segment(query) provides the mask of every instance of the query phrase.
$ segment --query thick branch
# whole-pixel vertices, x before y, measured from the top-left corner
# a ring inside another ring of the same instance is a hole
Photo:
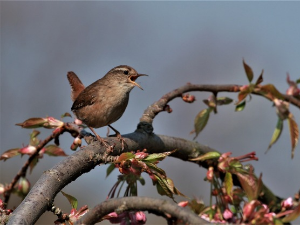
[[[39,217],[43,214],[52,203],[57,193],[61,190],[68,184],[75,180],[84,173],[88,172],[98,165],[105,162],[110,162],[110,157],[105,159],[102,155],[105,155],[105,148],[96,141],[76,152],[72,155],[66,158],[51,169],[45,172],[35,184],[29,193],[26,197],[13,213],[13,214],[8,224],[32,224],[36,222]],[[151,150],[151,152],[163,152],[178,149],[174,156],[186,160],[189,158],[193,158],[212,150],[208,147],[179,138],[169,137],[162,135],[147,134],[139,131],[129,134],[123,136],[127,144],[127,145],[125,150],[137,151],[146,148]],[[116,144],[114,149],[113,155],[119,154],[121,146],[117,138],[106,138],[111,145]]]
[[[34,224],[43,213],[51,206],[56,194],[68,184],[75,180],[84,173],[87,173],[101,163],[113,161],[115,157],[112,156],[107,158],[104,157],[105,153],[105,148],[96,141],[95,141],[66,158],[51,169],[45,172],[35,184],[29,193],[23,201],[13,213],[11,218],[8,224]],[[127,144],[125,151],[134,151],[148,149],[150,153],[171,151],[177,149],[171,156],[184,160],[189,160],[210,151],[215,151],[215,150],[200,144],[180,138],[170,137],[163,135],[148,134],[142,127],[150,128],[144,123],[138,125],[138,131],[123,136]],[[121,145],[117,138],[105,138],[111,145],[115,144],[115,149],[112,155],[118,155],[121,148]],[[268,193],[268,196],[262,196],[265,198],[263,202],[268,202],[276,200],[276,197],[264,185],[264,193]],[[200,164],[205,167],[207,165],[202,164]],[[193,162],[198,164],[200,162]]]
[[[42,177],[37,182],[25,199],[12,214],[9,224],[33,224],[52,204],[54,198],[61,189],[84,173],[88,172],[96,166],[111,159],[104,159],[105,148],[97,142],[93,142],[83,149],[78,151],[61,162],[51,169],[44,173]],[[188,84],[165,95],[158,101],[153,104],[146,109],[141,119],[136,132],[122,136],[124,137],[127,145],[123,151],[134,151],[146,149],[150,153],[171,151],[177,149],[171,156],[179,158],[183,160],[188,160],[210,151],[216,151],[208,147],[194,142],[188,141],[184,139],[153,134],[152,122],[154,118],[159,112],[163,111],[168,102],[177,97],[181,97],[183,93],[194,91],[206,91],[215,93],[222,92],[239,92],[241,86],[237,85],[196,85]],[[280,200],[264,185],[263,190],[264,195],[261,198],[262,202],[267,204],[271,202],[276,204]],[[121,146],[116,138],[106,138],[111,145],[115,145],[114,151],[112,155],[119,155]],[[285,99],[300,108],[300,101],[293,97],[284,95]],[[204,167],[208,166],[207,165],[194,162]],[[235,184],[238,184],[238,180],[235,178]],[[259,93],[252,93],[259,95]]]
[[[93,224],[100,220],[104,216],[110,213],[115,211],[120,213],[126,211],[136,210],[141,211],[148,211],[155,214],[160,215],[164,213],[170,214],[172,218],[176,218],[182,220],[184,224],[207,224],[207,221],[203,220],[192,211],[178,206],[177,204],[164,200],[145,197],[123,197],[125,198],[111,199],[100,204],[96,206],[92,209],[80,220],[75,224]]]

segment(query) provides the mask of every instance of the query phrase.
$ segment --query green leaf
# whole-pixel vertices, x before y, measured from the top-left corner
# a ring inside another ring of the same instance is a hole
[[[145,185],[145,181],[143,177],[140,176],[138,179],[138,180],[141,184],[142,185],[144,186]]]
[[[46,119],[42,118],[31,118],[26,120],[22,123],[15,124],[18,126],[21,126],[23,128],[34,128],[43,127],[43,126],[47,121]]]
[[[229,165],[230,169],[233,169],[233,171],[244,171],[243,168],[244,168],[240,161],[237,159],[232,159],[231,161],[230,159]]]
[[[244,101],[247,96],[252,92],[254,88],[253,85],[249,85],[249,86],[243,89],[243,90],[239,92],[238,97],[238,101],[234,104],[238,105],[243,101]]]
[[[133,158],[136,156],[134,154],[130,152],[125,152],[127,153],[123,153],[119,156],[118,160],[115,161],[115,163],[120,163],[120,162],[128,160]]]
[[[205,154],[195,158],[189,159],[191,161],[206,161],[204,160],[219,158],[221,154],[218,152],[209,152]]]
[[[72,209],[77,209],[78,202],[76,198],[62,191],[61,192],[68,200],[71,205]]]
[[[162,178],[158,176],[154,176],[157,178],[157,182],[156,185],[158,193],[163,196],[163,195],[167,195],[169,197],[173,199],[173,195],[171,191],[169,189],[167,183],[166,185],[167,181],[166,179],[162,179]]]
[[[297,79],[296,82],[298,85],[300,83],[300,79]]]
[[[169,178],[162,178],[159,176],[157,176],[155,175],[157,179],[157,185],[156,183],[157,190],[160,195],[166,195],[171,198],[173,199],[173,194],[180,195],[180,196],[184,196],[174,185],[173,181]]]
[[[204,201],[201,201],[197,199],[194,199],[188,203],[188,205],[192,210],[193,211],[197,214],[199,215],[202,212],[206,209],[206,207],[203,202]]]
[[[40,134],[40,131],[36,130],[33,130],[31,134],[30,135],[31,140],[32,139],[36,137]]]
[[[154,171],[160,175],[161,177],[165,177],[166,175],[165,171],[154,164],[153,163],[145,162],[145,163],[152,171],[152,172]]]
[[[264,70],[263,69],[260,75],[255,84],[255,86],[256,86],[263,82],[263,74]]]
[[[257,179],[251,172],[251,174],[244,172],[240,172],[236,174],[240,182],[242,187],[246,194],[249,200],[249,202],[256,199],[257,198],[256,193]]]
[[[66,112],[60,116],[62,117],[60,118],[68,117],[72,117],[72,115],[70,113]]]
[[[233,183],[232,174],[228,172],[225,173],[225,177],[224,181],[227,194],[232,198],[232,193]]]
[[[271,141],[268,147],[267,152],[271,147],[279,138],[283,129],[283,120],[278,117],[278,119],[276,127],[272,136]]]
[[[246,101],[244,101],[242,102],[236,106],[235,111],[239,112],[244,110],[244,109],[246,105]]]
[[[38,156],[36,156],[31,162],[29,166],[30,170],[30,174],[31,174],[33,169],[36,165],[38,162]]]
[[[253,72],[250,66],[247,65],[243,59],[243,64],[245,71],[246,74],[249,82],[250,84],[253,79]]]
[[[287,216],[282,219],[283,224],[284,223],[288,223],[298,218],[300,214],[300,204],[297,205],[299,206],[297,206],[293,209],[292,213],[288,214]]]
[[[106,171],[106,177],[108,177],[112,172],[115,168],[116,168],[114,163],[111,163],[108,167]]]
[[[299,131],[298,126],[294,119],[292,114],[290,113],[288,118],[288,122],[290,134],[292,150],[292,154],[291,156],[293,159],[294,155],[294,151],[298,143],[299,137]]]
[[[194,123],[195,130],[196,136],[195,135],[194,140],[198,135],[205,127],[208,121],[210,113],[212,110],[212,108],[206,108],[208,109],[201,110],[196,117]]]
[[[45,147],[45,154],[48,154],[50,156],[69,156],[62,150],[64,149],[62,149],[56,145],[49,145]]]
[[[33,130],[31,134],[30,135],[30,140],[29,145],[33,146],[37,146],[39,142],[39,139],[37,137],[40,133],[41,132],[37,130]]]
[[[262,173],[260,173],[260,175],[257,181],[257,183],[255,191],[255,196],[257,196],[257,199],[259,197],[262,191],[263,187],[262,177]]]
[[[217,105],[226,105],[230,104],[233,100],[231,98],[225,97],[218,97],[217,100]]]
[[[159,161],[163,161],[161,160],[165,159],[166,156],[168,156],[176,151],[177,150],[175,150],[171,151],[162,153],[156,153],[148,155],[147,157],[142,160],[142,161],[146,162],[150,162],[153,163]]]
[[[182,193],[176,188],[172,179],[171,178],[167,178],[167,180],[168,186],[171,192],[176,195],[186,197],[188,196],[186,196]]]
[[[283,100],[284,99],[283,95],[279,92],[273,84],[267,84],[263,86],[262,85],[260,89],[262,93],[261,94],[271,99],[274,99],[275,98]]]
[[[20,149],[21,148],[16,148],[14,149],[10,149],[6,151],[0,156],[0,160],[2,160],[6,161],[6,160],[15,156],[20,155],[19,151]]]

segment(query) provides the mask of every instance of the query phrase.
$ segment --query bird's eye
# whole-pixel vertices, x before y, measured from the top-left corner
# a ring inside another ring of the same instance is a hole
[[[129,71],[127,70],[126,69],[123,73],[126,75],[128,75]]]

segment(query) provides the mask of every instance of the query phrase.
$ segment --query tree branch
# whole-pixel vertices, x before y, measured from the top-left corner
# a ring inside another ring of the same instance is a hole
[[[156,115],[161,112],[164,111],[165,107],[169,102],[175,98],[180,97],[182,97],[182,94],[189,92],[195,91],[206,92],[211,92],[215,94],[219,93],[220,92],[240,92],[241,85],[230,84],[226,85],[209,85],[195,84],[187,83],[187,84],[172,91],[164,95],[162,98],[155,102],[146,109],[140,119],[140,122],[149,122],[151,125]],[[283,94],[281,95],[283,96],[285,101],[289,102],[295,106],[299,108],[300,108],[300,100],[292,96]],[[261,96],[271,100],[271,99],[267,97],[262,95],[259,91],[254,90],[253,94]]]
[[[106,148],[101,145],[97,140],[71,155],[66,158],[51,169],[46,171],[35,184],[26,197],[13,213],[11,218],[8,224],[34,224],[43,213],[51,206],[56,194],[68,184],[75,180],[83,174],[88,172],[100,164],[107,162],[113,162],[116,158],[112,156],[105,157]],[[148,134],[147,130],[142,131],[142,127],[150,127],[145,123],[141,123],[138,127],[137,131],[126,135],[122,135],[127,144],[125,151],[135,151],[147,148],[149,153],[156,153],[170,151],[176,149],[178,150],[170,156],[172,156],[187,161],[192,158],[194,158],[211,151],[217,151],[213,149],[195,142],[190,141],[180,138],[170,137],[163,135]],[[106,139],[110,145],[115,145],[113,155],[119,155],[121,148],[121,144],[116,137],[110,137]],[[264,193],[270,193],[269,197],[263,201],[269,200],[273,200],[277,198],[268,188],[264,186]],[[207,165],[197,162],[193,162],[205,167],[207,167]]]
[[[17,174],[13,179],[9,185],[5,188],[4,197],[4,201],[5,205],[7,204],[10,198],[13,188],[21,177],[25,176],[28,169],[33,160],[35,160],[37,156],[38,158],[39,153],[50,141],[54,140],[58,140],[59,136],[65,132],[74,133],[78,135],[80,131],[78,127],[79,126],[74,126],[74,124],[69,123],[65,123],[64,126],[59,129],[58,132],[53,133],[50,135],[36,146],[36,152],[31,155]]]
[[[104,158],[105,152],[105,148],[95,141],[68,157],[48,171],[46,171],[36,183],[24,200],[13,213],[11,218],[8,224],[34,224],[42,214],[51,206],[56,194],[68,184],[101,163],[108,162],[114,158]],[[210,151],[215,151],[215,150],[203,145],[183,139],[161,135],[155,135],[153,132],[152,121],[159,112],[163,111],[168,102],[177,97],[181,97],[183,93],[194,91],[207,91],[215,93],[222,92],[239,92],[241,85],[199,85],[187,84],[165,95],[158,101],[153,104],[146,109],[135,132],[123,136],[127,144],[124,151],[134,151],[147,149],[149,153],[154,153],[170,151],[177,149],[171,156],[179,158],[187,161],[198,156]],[[264,195],[260,197],[263,203],[267,204],[271,202],[276,204],[280,199],[273,194],[266,186],[262,186]],[[114,145],[114,151],[111,155],[119,155],[121,146],[117,138],[110,137],[106,139],[110,145]],[[290,102],[300,108],[300,104],[299,100],[293,97],[284,95],[285,100]],[[198,164],[206,168],[208,167],[204,163],[196,162],[192,162]],[[238,179],[234,179],[236,185],[238,185]],[[254,92],[253,94],[262,95]]]
[[[76,224],[94,224],[100,220],[101,218],[110,213],[115,211],[116,212],[121,213],[125,211],[137,210],[140,211],[148,211],[155,214],[160,215],[164,213],[170,214],[173,218],[176,218],[182,220],[184,224],[207,224],[207,221],[202,219],[192,211],[178,206],[177,204],[170,202],[166,200],[157,199],[146,197],[125,197],[123,198],[111,199],[104,202],[96,206],[87,213],[83,218],[79,220]]]

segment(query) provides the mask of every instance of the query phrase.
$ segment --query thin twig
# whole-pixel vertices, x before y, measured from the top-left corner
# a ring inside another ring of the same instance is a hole
[[[62,134],[67,131],[68,132],[72,133],[75,132],[79,133],[80,131],[77,126],[77,130],[76,127],[69,123],[64,123],[64,126],[57,132],[53,133],[50,135],[45,139],[39,143],[36,147],[36,152],[31,155],[20,170],[13,179],[9,185],[5,188],[4,197],[4,205],[7,206],[7,204],[10,198],[10,196],[14,187],[18,181],[21,177],[25,177],[27,171],[30,165],[35,158],[38,157],[39,153],[44,147],[48,143]]]
[[[215,94],[215,95],[220,92],[240,92],[241,85],[230,84],[226,85],[209,85],[195,84],[187,83],[187,84],[172,91],[162,96],[162,98],[155,102],[146,109],[140,119],[140,122],[146,122],[152,124],[153,121],[156,115],[164,110],[166,106],[169,102],[175,98],[180,97],[182,97],[182,94],[189,92],[197,91],[200,92],[211,92]],[[300,100],[292,96],[283,94],[281,93],[285,101],[289,102],[293,105],[299,108],[300,108]],[[266,98],[272,101],[272,99],[267,96],[266,96],[259,92],[259,89],[252,91],[252,94],[258,95]]]

